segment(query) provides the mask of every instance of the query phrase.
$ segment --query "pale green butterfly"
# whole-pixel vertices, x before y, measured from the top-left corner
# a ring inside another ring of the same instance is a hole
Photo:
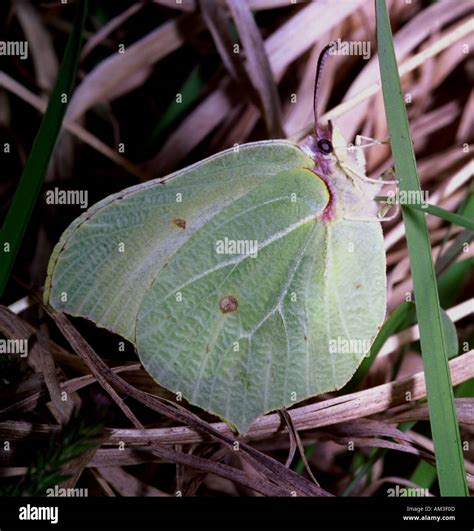
[[[262,414],[341,387],[352,377],[374,339],[384,319],[386,303],[386,273],[383,237],[374,198],[381,185],[365,177],[364,157],[360,148],[349,149],[340,132],[330,124],[319,126],[316,115],[318,86],[324,60],[328,52],[326,47],[318,62],[315,93],[315,133],[302,147],[282,139],[250,143],[223,152],[166,177],[130,187],[95,204],[67,228],[51,255],[44,297],[55,309],[88,319],[134,343],[142,364],[157,382],[244,432]]]

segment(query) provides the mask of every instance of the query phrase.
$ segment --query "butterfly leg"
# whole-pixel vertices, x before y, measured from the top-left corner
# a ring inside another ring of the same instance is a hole
[[[395,174],[394,168],[391,167],[384,171],[376,180],[381,183],[386,184],[394,184],[398,186],[399,182]],[[388,179],[385,177],[393,177],[392,179]]]
[[[381,184],[398,184],[398,180],[388,180],[376,179],[370,178],[364,175],[353,168],[343,163],[341,166],[343,169],[351,178],[356,177],[366,182],[380,185]]]
[[[377,218],[382,222],[390,221],[397,217],[399,213],[400,209],[400,206],[398,202],[394,203],[396,204],[386,204],[382,205],[377,214]],[[388,216],[386,215],[394,205],[395,207],[394,212]]]
[[[386,139],[382,140],[373,139],[373,138],[362,135],[356,135],[355,140],[355,145],[358,147],[363,148],[370,147],[376,145],[383,145],[388,143],[388,136]],[[362,145],[362,140],[364,140],[368,142],[369,143],[363,144]]]
[[[385,177],[388,176],[395,177],[395,172],[393,167],[390,167],[381,174],[380,178],[386,182],[390,183],[391,181],[389,180],[385,180]],[[395,179],[391,182],[395,182],[394,181],[398,183],[398,180]]]
[[[399,215],[400,207],[398,203],[394,204],[384,204],[379,210],[376,215],[372,216],[353,216],[355,217],[347,216],[343,216],[343,219],[351,221],[367,221],[386,222],[392,220]],[[395,205],[395,211],[387,217],[386,215],[390,210]]]
[[[343,219],[349,221],[366,221],[375,222],[379,222],[382,220],[376,215],[374,216],[353,216],[355,217],[347,216],[343,216]]]
[[[388,140],[386,139],[380,141],[363,135],[356,135],[354,145],[348,147],[349,151],[356,149],[363,149],[374,146],[379,145],[383,145],[388,143]],[[368,142],[364,144],[362,142],[364,140]]]
[[[377,215],[381,221],[390,221],[397,217],[399,213],[400,209],[399,202],[393,202],[382,204]],[[397,186],[398,191],[398,180],[385,180],[385,176],[395,176],[394,168],[390,167],[381,174],[380,178],[380,182],[389,184],[394,182]],[[385,215],[390,211],[393,206],[395,206],[394,212],[390,216]]]

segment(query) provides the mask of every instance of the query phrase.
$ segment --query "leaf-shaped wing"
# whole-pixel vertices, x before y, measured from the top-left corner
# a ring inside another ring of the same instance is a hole
[[[286,298],[292,296],[294,278],[325,225],[316,221],[330,198],[325,184],[308,169],[286,170],[251,191],[219,214],[191,237],[157,276],[144,298],[138,314],[136,343],[139,356],[150,374],[159,382],[176,392],[181,392],[189,401],[225,418],[242,430],[260,413],[289,404],[290,377],[300,366],[298,352],[291,352],[283,309]],[[254,253],[220,254],[218,250],[220,242],[228,242],[228,251],[232,242],[252,242]],[[305,369],[297,378],[305,380]]]
[[[54,249],[49,263],[44,298],[54,307],[72,315],[84,317],[134,342],[136,317],[143,298],[157,274],[188,239],[226,207],[263,182],[285,169],[304,166],[310,167],[313,162],[294,145],[284,141],[268,141],[248,144],[223,152],[160,180],[156,180],[134,186],[106,198],[93,206],[69,226]]]
[[[231,422],[244,433],[254,419],[264,413],[343,386],[355,372],[383,320],[385,311],[385,263],[382,233],[379,223],[342,220],[326,223],[318,219],[329,199],[326,186],[312,171],[301,169],[284,171],[244,196],[193,235],[155,279],[139,310],[137,325],[137,349],[142,362],[155,379],[195,404]],[[257,242],[259,252],[235,255],[221,255],[216,252],[216,246],[223,241]]]

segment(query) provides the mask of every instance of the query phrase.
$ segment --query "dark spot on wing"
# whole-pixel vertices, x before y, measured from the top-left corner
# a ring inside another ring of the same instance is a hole
[[[239,305],[238,300],[234,297],[230,295],[229,295],[222,298],[219,303],[220,310],[224,313],[234,312],[237,311]]]
[[[178,227],[184,230],[186,227],[186,220],[180,218],[176,218],[172,220],[172,223],[176,225]]]
[[[362,284],[361,283],[357,283],[355,286],[356,289],[358,289],[362,288]]]

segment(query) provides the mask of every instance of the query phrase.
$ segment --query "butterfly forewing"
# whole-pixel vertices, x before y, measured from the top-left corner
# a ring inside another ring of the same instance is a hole
[[[284,141],[269,141],[250,144],[221,153],[170,176],[163,181],[155,180],[129,188],[102,200],[74,221],[63,234],[50,259],[44,297],[51,305],[72,315],[84,317],[134,342],[136,317],[142,300],[156,275],[190,236],[226,207],[253,188],[285,169],[311,165],[311,160],[294,145]]]

